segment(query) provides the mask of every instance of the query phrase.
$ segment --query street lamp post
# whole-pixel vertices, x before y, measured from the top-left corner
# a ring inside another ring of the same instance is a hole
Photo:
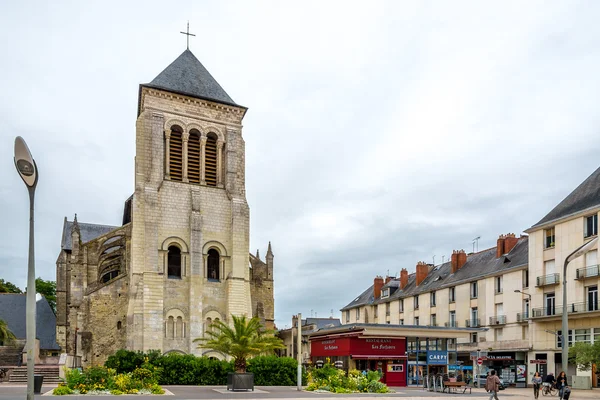
[[[567,273],[567,267],[570,262],[584,254],[597,244],[598,237],[596,237],[579,247],[568,256],[565,259],[563,271],[563,296],[562,319],[562,361],[563,369],[568,374],[568,352],[569,348],[568,339],[568,319],[567,296],[567,281],[566,277]]]
[[[27,400],[34,400],[34,376],[35,354],[36,320],[36,296],[35,273],[34,236],[34,200],[35,190],[38,180],[38,172],[36,164],[24,140],[20,136],[15,139],[14,154],[14,160],[16,168],[20,176],[26,185],[29,193],[30,207],[29,242],[28,271],[26,306],[26,335],[27,343],[26,347],[27,355]]]

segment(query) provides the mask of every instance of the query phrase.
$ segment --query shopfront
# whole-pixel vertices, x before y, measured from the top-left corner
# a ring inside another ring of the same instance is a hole
[[[311,360],[316,365],[328,361],[344,369],[357,369],[363,371],[376,370],[382,373],[382,382],[390,386],[406,386],[406,338],[363,337],[355,335],[345,337],[341,336],[319,339],[311,339]]]
[[[382,381],[390,386],[423,385],[424,377],[433,374],[443,374],[461,370],[463,363],[458,361],[456,343],[458,339],[467,339],[472,331],[478,331],[478,329],[392,325],[358,324],[322,329],[310,335],[312,364],[317,366],[329,362],[347,371],[357,369],[361,371],[370,370],[380,371],[383,376]]]
[[[526,387],[527,383],[527,363],[526,361],[527,353],[523,352],[490,352],[484,358],[483,367],[480,372],[480,374],[485,374],[490,370],[495,370],[498,376],[505,382],[518,387]]]

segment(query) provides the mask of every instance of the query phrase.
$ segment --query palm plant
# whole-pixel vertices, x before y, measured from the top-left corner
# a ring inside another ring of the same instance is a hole
[[[13,333],[8,327],[5,321],[4,320],[0,320],[0,345],[8,345],[13,343],[16,339],[15,335]]]
[[[240,373],[246,372],[246,360],[254,356],[271,353],[275,349],[285,348],[281,339],[274,336],[275,331],[264,330],[258,318],[247,319],[244,315],[239,317],[232,315],[233,327],[228,326],[225,322],[217,320],[211,324],[204,337],[195,339],[194,342],[202,342],[197,346],[201,348],[211,349],[233,357],[235,370]]]

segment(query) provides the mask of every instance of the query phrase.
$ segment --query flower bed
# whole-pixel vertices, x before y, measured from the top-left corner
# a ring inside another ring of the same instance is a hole
[[[93,395],[101,395],[142,394],[146,395],[153,394],[164,394],[164,390],[157,383],[161,371],[157,368],[145,365],[130,372],[126,373],[117,374],[115,369],[103,367],[90,367],[81,372],[77,369],[71,369],[66,371],[65,382],[61,383],[53,392],[54,395],[69,395],[73,394],[80,395],[86,394]]]
[[[308,385],[306,390],[311,391],[324,391],[336,393],[388,393],[392,391],[383,383],[380,382],[381,374],[376,371],[370,371],[364,374],[357,370],[350,370],[346,376],[345,371],[336,368],[328,362],[321,368],[314,368],[309,371],[308,376]]]

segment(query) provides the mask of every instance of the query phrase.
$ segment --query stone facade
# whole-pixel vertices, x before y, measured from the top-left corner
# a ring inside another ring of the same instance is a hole
[[[274,328],[273,257],[270,244],[265,262],[249,253],[249,210],[245,190],[245,144],[242,134],[242,120],[246,111],[244,107],[207,100],[141,84],[136,129],[135,192],[126,203],[122,227],[105,227],[66,221],[63,234],[63,247],[57,261],[58,342],[68,353],[81,356],[83,364],[99,365],[117,349],[205,354],[192,340],[202,336],[208,324],[214,320],[229,321],[231,315],[258,316],[268,328]],[[188,178],[188,142],[191,131],[200,135],[201,182],[192,184]],[[170,140],[172,132],[182,133],[182,179],[178,181],[170,175]],[[209,135],[217,138],[216,185],[208,185],[206,179],[206,142]],[[220,354],[208,354],[221,358]]]

